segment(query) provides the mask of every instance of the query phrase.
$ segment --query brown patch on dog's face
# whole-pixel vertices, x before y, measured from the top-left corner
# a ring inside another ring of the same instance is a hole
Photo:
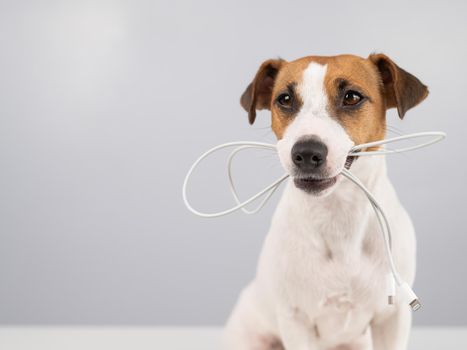
[[[302,98],[298,92],[298,88],[302,82],[305,69],[313,62],[327,66],[324,87],[328,101],[327,109],[331,117],[336,119],[344,128],[354,143],[359,144],[382,139],[385,135],[386,123],[385,119],[386,109],[396,107],[402,119],[406,111],[421,102],[428,94],[427,88],[415,77],[400,68],[386,56],[379,54],[371,55],[366,59],[351,55],[344,55],[328,57],[320,56],[310,56],[289,62],[282,60],[269,60],[263,63],[253,81],[242,96],[242,105],[249,113],[250,124],[254,122],[256,109],[271,109],[272,128],[277,138],[281,140],[286,129],[299,113],[303,103]]]
[[[380,81],[378,73],[371,62],[359,57],[347,55],[331,57],[310,56],[295,61],[284,63],[277,75],[271,98],[271,104],[272,128],[277,138],[281,139],[287,127],[294,119],[303,104],[302,99],[296,88],[302,83],[304,71],[312,61],[327,66],[327,70],[324,88],[328,97],[328,107],[330,115],[336,118],[346,130],[355,144],[367,142],[384,138],[385,122],[385,109],[384,102],[380,93]],[[358,92],[364,99],[355,106],[343,106],[342,101],[348,91]],[[292,101],[290,107],[286,108],[280,103],[280,99],[283,94],[288,94]]]
[[[332,57],[327,59],[327,70],[324,84],[328,100],[328,107],[329,115],[338,120],[355,144],[360,144],[383,139],[385,135],[385,127],[386,123],[385,116],[386,106],[381,90],[381,80],[378,72],[371,61],[359,57],[347,55]]]
[[[287,127],[294,119],[299,112],[303,104],[302,99],[298,91],[298,87],[302,80],[303,71],[305,70],[309,62],[307,58],[296,60],[296,61],[284,63],[276,78],[276,81],[273,90],[271,104],[271,126],[273,131],[278,139],[281,139]],[[286,94],[290,96],[291,102],[289,107],[285,106],[281,103],[281,97]]]

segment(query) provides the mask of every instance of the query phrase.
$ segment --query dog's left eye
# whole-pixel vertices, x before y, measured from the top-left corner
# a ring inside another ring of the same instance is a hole
[[[290,108],[290,107],[292,104],[292,97],[290,94],[286,93],[282,93],[282,94],[278,96],[277,101],[279,105],[286,108]]]
[[[361,102],[363,100],[363,96],[359,93],[355,91],[351,90],[350,90],[346,92],[344,96],[343,103],[344,106],[354,106]]]

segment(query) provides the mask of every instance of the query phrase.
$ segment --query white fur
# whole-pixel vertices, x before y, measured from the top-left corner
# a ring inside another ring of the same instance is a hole
[[[332,193],[319,197],[310,195],[295,187],[293,180],[288,183],[274,215],[259,261],[256,277],[244,290],[227,324],[225,338],[226,350],[269,350],[278,338],[287,350],[326,350],[331,349],[374,350],[406,350],[411,320],[411,310],[397,298],[395,306],[387,306],[385,281],[388,270],[383,243],[374,213],[362,191],[348,180],[341,178]],[[327,99],[323,86],[326,67],[313,63],[304,71],[303,84],[298,88],[305,103],[297,118],[289,127],[279,145],[280,158],[285,168],[290,172],[290,150],[294,142],[303,135],[317,134],[328,146],[331,165],[337,171],[342,168],[348,150],[351,146],[350,138],[339,124],[330,118],[326,110]],[[410,219],[400,204],[386,173],[385,159],[381,157],[360,157],[350,169],[366,185],[383,207],[393,230],[393,249],[396,265],[403,279],[412,284],[415,271],[415,237]]]
[[[303,81],[297,88],[303,102],[303,106],[292,123],[288,127],[285,132],[282,139],[278,141],[277,146],[280,160],[285,169],[291,174],[293,167],[290,155],[293,146],[302,136],[317,136],[328,146],[327,167],[327,171],[330,177],[337,175],[342,169],[349,151],[354,144],[348,135],[340,124],[329,116],[327,109],[328,100],[324,88],[324,80],[327,67],[316,63],[311,63],[303,73]]]

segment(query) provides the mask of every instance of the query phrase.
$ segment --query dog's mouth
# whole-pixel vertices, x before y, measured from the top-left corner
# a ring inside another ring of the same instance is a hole
[[[298,177],[294,178],[294,183],[296,187],[305,191],[306,192],[315,194],[319,193],[332,186],[337,182],[337,176],[332,177],[328,178],[315,178],[311,177]]]
[[[309,175],[311,176],[305,176],[301,175],[301,176],[294,177],[294,183],[296,187],[306,192],[314,194],[318,194],[323,191],[331,187],[336,184],[339,174],[331,177],[320,177]],[[349,170],[356,157],[348,156],[344,165],[345,169]]]

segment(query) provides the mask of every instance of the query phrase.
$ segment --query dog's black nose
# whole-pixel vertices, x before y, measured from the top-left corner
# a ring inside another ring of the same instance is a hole
[[[310,171],[314,171],[321,167],[325,163],[328,152],[327,146],[323,142],[316,138],[307,138],[309,139],[300,140],[296,142],[292,149],[291,154],[292,159],[294,164],[302,171],[306,172]]]

